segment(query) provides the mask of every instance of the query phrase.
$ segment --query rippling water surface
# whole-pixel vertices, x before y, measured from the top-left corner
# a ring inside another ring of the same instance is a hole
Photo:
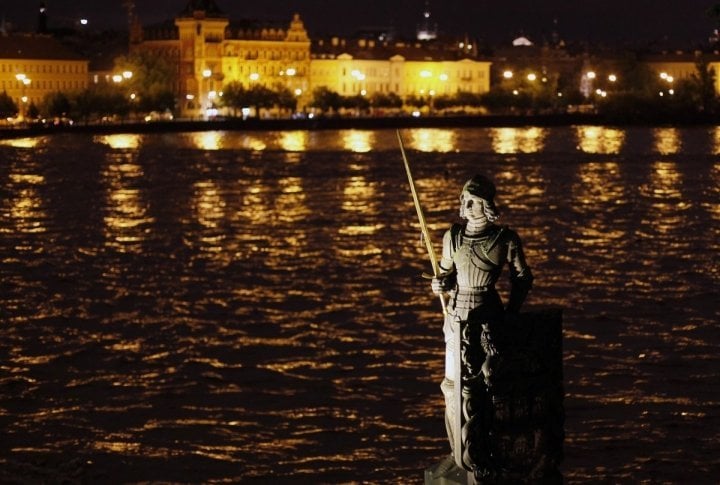
[[[419,274],[428,269],[394,131],[325,131],[40,137],[0,142],[0,319],[0,481],[72,482],[154,481],[199,483],[291,480],[312,483],[421,483],[423,470],[447,454],[439,383],[442,377],[443,351],[440,308]],[[405,130],[405,141],[436,244],[455,217],[460,186],[477,171],[495,178],[504,222],[520,232],[537,281],[527,306],[565,308],[566,457],[562,470],[568,482],[717,483],[720,472],[720,129],[552,127]]]

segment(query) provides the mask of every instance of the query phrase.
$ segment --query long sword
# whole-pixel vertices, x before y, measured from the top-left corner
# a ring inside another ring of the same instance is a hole
[[[402,138],[399,130],[396,130],[399,144],[412,195],[418,218],[422,235],[424,240],[432,268],[434,277],[439,277],[441,274],[440,268],[426,222],[411,172],[407,156],[406,155]],[[443,314],[447,313],[446,303],[442,291],[439,296],[443,312]]]

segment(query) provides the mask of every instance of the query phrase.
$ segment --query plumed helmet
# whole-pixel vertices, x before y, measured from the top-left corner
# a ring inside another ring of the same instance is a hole
[[[463,192],[466,191],[472,195],[488,201],[492,201],[496,193],[496,188],[492,181],[487,177],[478,174],[474,176],[465,183],[463,187]]]

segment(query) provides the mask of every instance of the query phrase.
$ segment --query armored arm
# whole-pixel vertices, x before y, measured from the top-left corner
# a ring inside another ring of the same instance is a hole
[[[518,313],[529,292],[532,287],[533,277],[530,267],[526,263],[521,241],[517,234],[512,233],[508,246],[508,251],[507,258],[510,270],[511,288],[506,310],[507,313]]]
[[[447,230],[444,235],[443,240],[442,257],[439,264],[441,275],[437,277],[433,278],[431,286],[434,293],[438,294],[442,292],[446,292],[454,288],[456,283],[455,267],[453,259],[453,246],[451,230]]]

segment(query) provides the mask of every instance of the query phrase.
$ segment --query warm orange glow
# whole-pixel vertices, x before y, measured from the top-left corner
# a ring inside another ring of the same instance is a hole
[[[208,131],[204,132],[193,133],[193,140],[197,148],[204,150],[217,150],[221,148],[221,134],[216,131]]]
[[[587,153],[616,154],[620,152],[624,144],[625,134],[623,130],[597,126],[580,126],[576,128],[576,136],[578,141],[578,145],[583,152]]]
[[[546,129],[536,127],[520,128],[504,127],[506,128],[495,128],[491,129],[491,133],[493,150],[499,153],[507,154],[516,153],[533,153],[541,151],[544,147],[545,140],[547,133]]]
[[[374,141],[375,133],[370,131],[350,130],[343,134],[344,147],[345,149],[353,152],[362,153],[369,152],[372,148],[372,144]]]
[[[678,154],[682,147],[681,139],[678,128],[657,128],[653,130],[655,142],[655,147],[657,152],[663,155]]]
[[[43,137],[38,137],[34,138],[20,138],[14,139],[0,140],[0,145],[10,146],[14,148],[35,148],[40,145],[46,142],[46,139]]]
[[[455,150],[455,141],[456,133],[454,130],[442,129],[414,129],[410,131],[410,136],[408,142],[408,147],[423,152],[450,152]]]
[[[45,221],[47,217],[45,206],[39,190],[45,182],[45,178],[41,175],[23,174],[11,174],[10,179],[13,185],[18,189],[10,200],[11,204],[10,209],[10,216],[15,223],[15,228],[18,232],[25,233],[42,233],[46,232]]]
[[[108,210],[104,218],[105,224],[105,235],[108,245],[121,252],[141,252],[140,244],[145,240],[150,230],[150,226],[154,220],[149,216],[144,196],[140,189],[135,186],[137,180],[143,177],[142,168],[134,162],[135,153],[128,156],[111,157],[103,175],[107,190],[106,202]]]
[[[104,135],[95,137],[96,142],[105,144],[114,149],[137,149],[141,144],[141,136],[133,134],[115,134],[111,135]]]
[[[307,151],[308,135],[308,131],[286,131],[281,133],[279,143],[282,149],[287,151],[302,152]]]

